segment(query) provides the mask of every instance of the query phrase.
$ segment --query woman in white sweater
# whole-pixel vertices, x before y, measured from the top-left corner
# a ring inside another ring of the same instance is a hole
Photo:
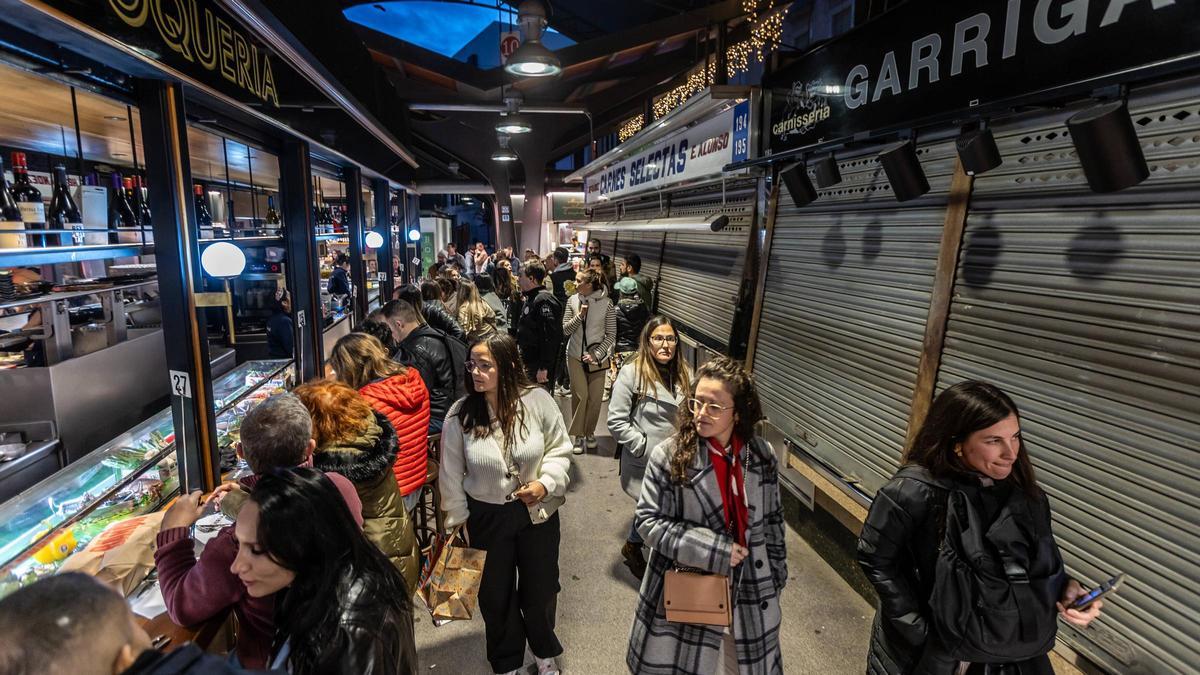
[[[586,269],[579,272],[576,283],[577,293],[569,298],[564,311],[563,332],[568,338],[566,358],[572,393],[572,419],[569,432],[575,440],[574,453],[582,454],[585,443],[588,449],[596,448],[595,432],[599,419],[605,376],[609,368],[617,337],[616,311],[606,291],[607,281],[602,273],[592,269]]]
[[[495,673],[516,673],[522,670],[526,643],[536,658],[539,675],[558,675],[555,659],[563,650],[554,630],[557,593],[560,589],[558,568],[560,527],[557,511],[565,496],[571,459],[571,445],[560,410],[550,394],[528,381],[516,341],[508,335],[496,333],[473,344],[467,363],[467,396],[451,406],[441,434],[442,452],[439,483],[446,527],[465,523],[471,546],[487,551],[478,600],[485,623],[487,657]]]

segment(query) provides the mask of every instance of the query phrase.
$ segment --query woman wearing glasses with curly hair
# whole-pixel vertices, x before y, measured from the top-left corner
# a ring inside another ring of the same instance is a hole
[[[727,673],[774,675],[783,673],[779,638],[780,614],[779,598],[787,578],[783,511],[780,503],[777,459],[769,443],[755,434],[755,425],[763,416],[756,388],[741,363],[723,356],[705,363],[697,371],[679,418],[679,433],[651,450],[635,518],[636,528],[652,551],[643,579],[626,662],[632,673],[662,675],[709,675]],[[670,569],[689,568],[726,577],[731,586],[732,618],[730,627],[672,622],[666,617],[664,595],[665,579]]]

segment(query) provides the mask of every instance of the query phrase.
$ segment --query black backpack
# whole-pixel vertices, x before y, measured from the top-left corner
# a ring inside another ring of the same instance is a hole
[[[932,626],[947,654],[961,661],[995,664],[1017,662],[1044,655],[1053,648],[1057,630],[1056,604],[1064,579],[1061,560],[1056,560],[1055,569],[1045,576],[1035,577],[1016,559],[1009,547],[998,548],[984,536],[987,529],[967,492],[968,486],[934,478],[924,467],[906,466],[897,474],[947,491],[947,502],[938,526],[941,532],[933,589],[929,601]],[[1013,495],[994,521],[1011,518],[1014,529],[1040,539],[1040,521],[1020,489],[1014,489]],[[1038,541],[1023,541],[1018,537],[1013,548],[1024,544],[1031,550],[1039,550]]]
[[[454,391],[452,401],[456,401],[466,396],[465,383],[465,366],[468,356],[469,348],[465,342],[440,330],[432,329],[438,336],[447,350],[454,375],[453,379]]]

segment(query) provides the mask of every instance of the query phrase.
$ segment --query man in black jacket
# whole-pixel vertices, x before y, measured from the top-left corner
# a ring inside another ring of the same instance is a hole
[[[455,318],[451,316],[442,303],[436,300],[424,300],[420,289],[415,285],[409,284],[396,290],[393,295],[394,299],[408,301],[420,310],[426,323],[433,328],[456,338],[464,342],[468,341],[467,335]]]
[[[527,263],[518,281],[523,297],[523,305],[516,330],[516,339],[530,378],[550,390],[554,382],[560,345],[563,341],[562,306],[554,295],[544,287],[546,270],[540,262],[532,261]]]
[[[564,307],[567,301],[568,293],[565,286],[566,282],[575,280],[577,274],[569,261],[568,251],[562,247],[554,249],[553,256],[558,265],[549,275],[552,282],[554,295]]]
[[[383,314],[394,334],[399,348],[393,359],[417,369],[430,394],[430,434],[440,433],[447,412],[455,397],[456,386],[455,379],[463,377],[462,373],[457,373],[443,335],[427,325],[418,310],[407,300],[393,300],[383,307]]]

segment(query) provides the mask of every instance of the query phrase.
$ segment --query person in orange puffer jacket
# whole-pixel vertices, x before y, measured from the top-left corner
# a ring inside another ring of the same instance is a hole
[[[376,411],[385,416],[395,429],[398,442],[398,452],[393,468],[406,510],[411,511],[415,507],[426,476],[428,456],[428,430],[430,418],[430,397],[417,369],[404,366],[392,360],[378,339],[365,333],[353,332],[338,340],[332,351],[328,364],[337,380],[357,389]]]

